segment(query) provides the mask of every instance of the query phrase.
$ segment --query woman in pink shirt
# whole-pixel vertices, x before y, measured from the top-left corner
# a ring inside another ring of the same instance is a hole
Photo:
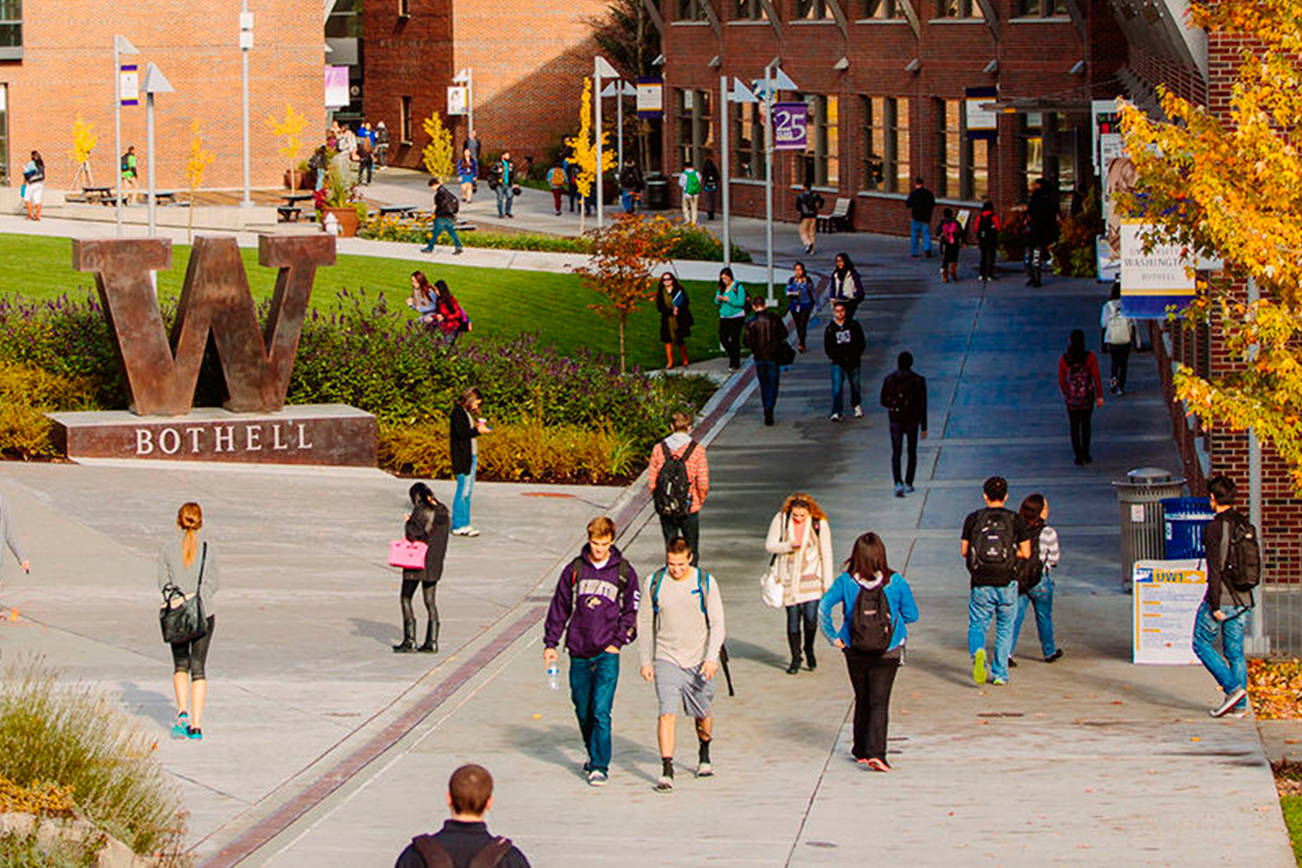
[[[786,672],[795,675],[799,670],[802,658],[801,624],[804,628],[803,652],[808,667],[812,672],[817,665],[814,649],[819,601],[831,585],[836,573],[836,567],[832,555],[830,526],[826,514],[808,494],[797,493],[789,496],[771,522],[765,545],[766,550],[774,555],[773,565],[781,578],[791,660]]]

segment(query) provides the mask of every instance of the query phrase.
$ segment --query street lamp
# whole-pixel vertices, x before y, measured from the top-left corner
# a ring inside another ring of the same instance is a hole
[[[594,101],[595,114],[596,194],[596,228],[601,228],[603,221],[603,173],[602,120],[601,82],[603,78],[618,79],[618,73],[601,55],[594,56],[593,89],[598,96]]]
[[[239,46],[241,50],[242,66],[242,125],[243,147],[242,161],[243,175],[243,194],[242,207],[251,207],[250,182],[250,97],[249,74],[249,53],[253,45],[253,14],[249,12],[247,0],[242,0],[242,7],[239,19],[240,30],[239,35]]]
[[[155,170],[156,162],[155,141],[154,94],[174,92],[174,88],[155,64],[151,61],[147,66],[143,86],[146,96],[147,141],[148,159],[148,235],[153,238],[156,233],[156,215]]]
[[[773,258],[773,157],[774,149],[772,119],[775,91],[780,89],[794,91],[798,90],[798,86],[779,68],[780,58],[774,58],[765,68],[763,99],[765,103],[765,149],[766,171],[765,185],[766,227],[767,300],[770,305],[774,303],[773,281],[774,277]]]
[[[601,98],[612,96],[617,97],[617,163],[621,168],[624,163],[623,146],[624,142],[623,127],[623,102],[625,97],[637,96],[637,88],[632,84],[623,80],[616,80],[607,85],[600,93]]]
[[[744,103],[758,103],[758,99],[753,92],[739,80],[734,77],[732,90],[729,92],[727,76],[721,76],[720,81],[721,129],[722,165],[721,191],[722,195],[723,246],[724,266],[731,267],[730,212],[730,119],[728,106],[729,102]]]
[[[121,141],[121,106],[124,99],[130,99],[132,104],[136,104],[136,93],[124,94],[123,81],[123,74],[120,67],[120,55],[138,55],[138,51],[126,37],[115,34],[113,38],[114,48],[114,71],[113,75],[115,92],[114,103],[115,133],[115,160],[119,160],[122,152]],[[117,235],[122,236],[122,173],[120,165],[116,175],[115,221]],[[137,74],[133,70],[131,82],[135,83]]]

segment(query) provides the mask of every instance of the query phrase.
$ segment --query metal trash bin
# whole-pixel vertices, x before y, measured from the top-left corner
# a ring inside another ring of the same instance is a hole
[[[656,173],[646,175],[644,182],[645,188],[644,209],[650,211],[661,211],[669,208],[669,191],[668,180],[664,175]]]
[[[1188,497],[1164,498],[1161,502],[1164,514],[1165,532],[1165,560],[1198,559],[1205,557],[1202,536],[1203,528],[1215,517],[1208,498]]]
[[[1153,467],[1145,467],[1129,471],[1126,481],[1112,481],[1118,496],[1121,532],[1121,565],[1123,586],[1130,589],[1135,561],[1146,559],[1162,559],[1165,555],[1165,522],[1161,502],[1163,498],[1179,497],[1183,492],[1184,478],[1176,478],[1168,471]]]

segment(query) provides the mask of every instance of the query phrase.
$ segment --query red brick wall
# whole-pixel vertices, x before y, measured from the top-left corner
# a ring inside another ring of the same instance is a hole
[[[142,84],[146,63],[156,62],[176,91],[156,96],[157,184],[160,189],[185,189],[184,166],[189,150],[191,120],[200,119],[207,146],[217,157],[205,174],[204,187],[237,187],[242,184],[241,59],[238,47],[238,4],[223,12],[198,0],[160,0],[128,11],[121,3],[96,0],[74,4],[29,0],[23,4],[24,59],[0,62],[0,80],[8,85],[9,183],[21,183],[21,169],[32,149],[40,150],[46,162],[48,187],[66,188],[72,180],[72,128],[77,113],[92,124],[99,141],[90,162],[97,184],[113,185],[119,158],[114,152],[112,61],[113,33],[125,34],[142,54],[122,60],[139,64]],[[315,0],[249,0],[255,16],[255,42],[250,54],[251,131],[251,169],[253,186],[279,186],[288,162],[277,154],[278,144],[263,120],[269,116],[282,117],[287,101],[309,118],[303,144],[310,145],[324,126],[323,37],[320,3]],[[141,184],[143,188],[147,160],[143,93],[140,106],[122,109],[122,146],[134,144],[141,159]]]

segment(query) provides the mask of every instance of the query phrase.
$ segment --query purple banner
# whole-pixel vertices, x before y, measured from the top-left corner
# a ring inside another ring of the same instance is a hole
[[[781,102],[773,104],[773,133],[775,150],[804,150],[808,144],[808,105],[803,102]]]

